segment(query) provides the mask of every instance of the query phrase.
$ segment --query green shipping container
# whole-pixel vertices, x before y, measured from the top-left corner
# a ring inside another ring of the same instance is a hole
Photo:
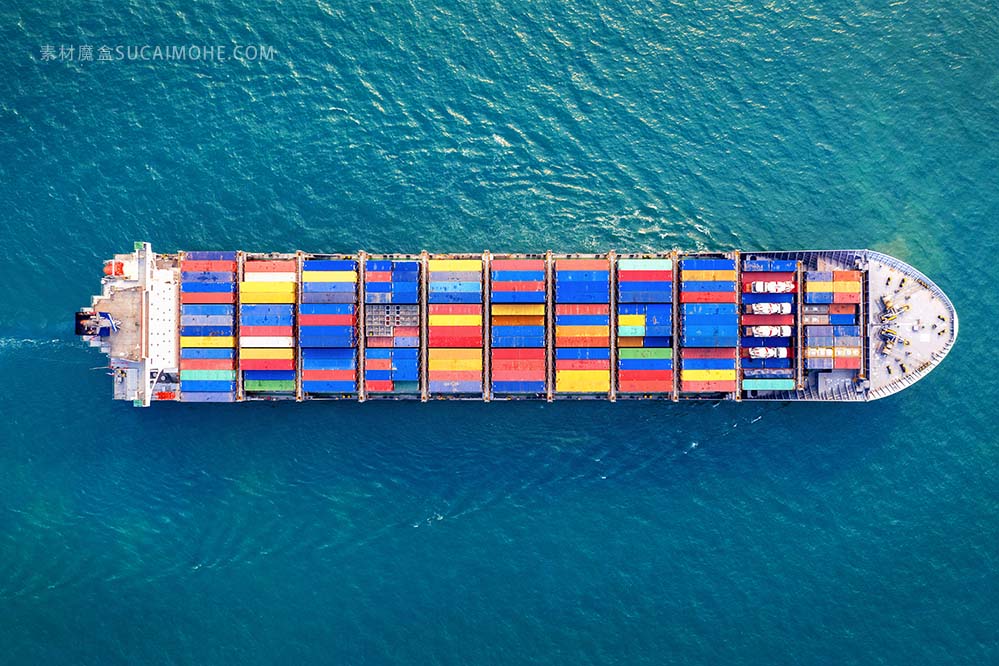
[[[620,359],[672,359],[672,348],[628,348],[618,348],[618,355]]]
[[[780,391],[795,390],[795,381],[792,379],[743,379],[742,386],[742,390],[763,390]]]
[[[205,380],[234,381],[236,378],[236,372],[233,370],[181,370],[180,374],[181,380]]]
[[[243,385],[244,391],[257,392],[294,392],[296,388],[295,380],[246,380]]]

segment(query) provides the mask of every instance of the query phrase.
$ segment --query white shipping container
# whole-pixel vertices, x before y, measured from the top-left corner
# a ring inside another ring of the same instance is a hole
[[[297,282],[297,276],[295,272],[246,272],[242,281],[249,282]]]
[[[294,345],[294,337],[290,336],[240,336],[240,347],[261,348],[292,348]]]

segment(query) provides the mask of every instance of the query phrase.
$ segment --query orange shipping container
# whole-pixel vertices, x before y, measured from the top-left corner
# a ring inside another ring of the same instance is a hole
[[[566,348],[606,348],[609,343],[607,336],[601,337],[569,337],[561,338],[556,335],[556,346]]]
[[[581,271],[604,271],[609,269],[609,261],[606,259],[557,259],[555,262],[556,266],[556,270]]]

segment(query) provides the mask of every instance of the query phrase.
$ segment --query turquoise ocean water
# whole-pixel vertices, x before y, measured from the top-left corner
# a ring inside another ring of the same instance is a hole
[[[0,662],[14,664],[363,664],[982,664],[999,662],[999,484],[995,334],[999,193],[999,23],[993,2],[922,2],[493,2],[89,2],[13,0],[0,6],[0,275]],[[962,316],[962,333],[954,352],[929,378],[894,398],[868,405],[468,404],[160,405],[145,411],[112,401],[101,358],[72,339],[71,314],[97,288],[102,260],[145,239],[157,249],[444,251],[875,248],[912,262],[947,290]],[[276,50],[270,61],[98,61],[98,46],[263,44]],[[43,46],[93,45],[94,61],[43,61]]]

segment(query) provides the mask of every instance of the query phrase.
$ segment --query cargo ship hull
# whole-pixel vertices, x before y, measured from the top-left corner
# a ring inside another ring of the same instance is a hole
[[[957,339],[958,317],[946,295],[927,277],[901,260],[870,250],[694,253],[520,254],[381,254],[253,253],[238,251],[196,251],[157,255],[148,243],[136,243],[134,251],[106,261],[101,293],[76,314],[76,333],[109,356],[114,397],[141,406],[170,401],[206,403],[266,400],[518,400],[522,399],[868,401],[894,394],[924,376],[944,358]]]

